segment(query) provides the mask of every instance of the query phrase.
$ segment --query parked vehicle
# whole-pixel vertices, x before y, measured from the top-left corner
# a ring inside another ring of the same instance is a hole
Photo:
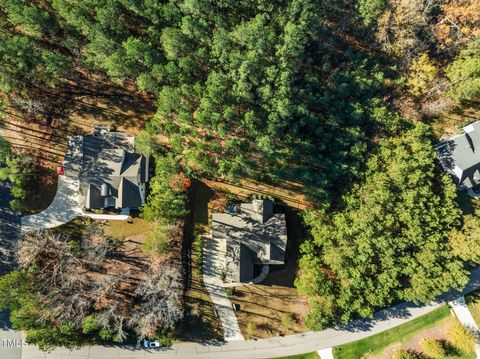
[[[60,175],[64,175],[64,169],[63,162],[58,162],[57,169],[57,174]]]
[[[157,341],[153,341],[144,339],[143,344],[144,348],[157,348],[161,346],[159,342]]]

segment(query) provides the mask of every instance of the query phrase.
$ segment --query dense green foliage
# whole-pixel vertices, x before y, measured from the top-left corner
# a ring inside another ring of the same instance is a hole
[[[85,339],[80,334],[73,331],[71,327],[66,324],[59,327],[52,327],[50,322],[46,321],[44,315],[48,314],[42,310],[36,296],[32,279],[26,271],[14,271],[6,275],[0,277],[0,310],[8,309],[10,312],[10,320],[14,328],[23,330],[27,332],[27,341],[38,345],[43,350],[49,350],[58,346],[62,346],[72,348],[76,347],[83,343]]]
[[[480,38],[471,43],[464,49],[460,53],[456,59],[446,68],[446,73],[452,84],[449,92],[451,96],[457,100],[471,100],[480,97]]]
[[[31,186],[32,175],[34,175],[34,168],[29,156],[15,153],[9,143],[4,137],[0,137],[0,180],[5,181],[9,181],[11,185],[11,192],[14,198],[10,203],[11,208],[15,210],[21,210],[23,207],[22,203],[25,198],[26,197]]]
[[[8,0],[1,8],[6,40],[0,43],[0,63],[7,69],[2,72],[4,92],[27,96],[30,87],[59,86],[58,81],[78,75],[73,64],[104,71],[115,81],[133,80],[138,88],[158,95],[158,111],[147,129],[154,135],[160,134],[168,136],[171,150],[182,159],[182,165],[191,172],[236,180],[243,176],[259,178],[277,182],[292,180],[305,184],[307,192],[314,198],[325,200],[336,190],[351,183],[358,171],[368,143],[365,133],[372,126],[371,115],[381,88],[383,75],[374,62],[357,53],[340,54],[328,45],[331,35],[327,25],[329,16],[337,14],[346,3],[323,3],[310,0],[237,2],[200,0],[157,2],[82,0],[52,0],[40,4],[17,0]],[[138,142],[146,151],[152,142],[143,134]],[[13,28],[23,29],[21,33],[15,32]]]
[[[180,167],[174,157],[170,154],[165,156],[156,156],[155,165],[155,176],[151,178],[149,184],[150,188],[150,192],[147,203],[143,209],[143,217],[149,221],[159,220],[164,223],[173,223],[186,215],[186,188],[183,183],[175,181],[179,176]]]
[[[307,319],[307,325],[317,329],[333,322],[346,322],[355,316],[370,317],[377,308],[390,305],[396,300],[427,302],[442,293],[454,288],[460,289],[468,281],[468,273],[464,270],[462,261],[452,253],[448,238],[450,229],[459,223],[460,212],[455,202],[456,189],[448,176],[439,172],[434,165],[435,155],[428,137],[428,128],[423,125],[417,125],[401,136],[381,141],[377,153],[369,159],[363,183],[355,185],[351,193],[344,197],[344,208],[336,212],[321,210],[311,211],[306,214],[306,222],[312,229],[313,240],[307,241],[302,247],[303,256],[300,261],[301,275],[297,280],[299,290],[310,297],[311,312]]]

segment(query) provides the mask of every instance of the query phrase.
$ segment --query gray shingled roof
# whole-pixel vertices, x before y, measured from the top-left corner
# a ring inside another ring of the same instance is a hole
[[[273,202],[266,200],[255,200],[250,203],[241,204],[239,213],[213,213],[212,218],[212,237],[217,238],[224,238],[226,242],[226,255],[225,262],[227,270],[227,282],[250,282],[253,278],[253,269],[255,264],[283,264],[285,260],[285,251],[287,238],[285,214],[273,214]]]
[[[457,180],[459,185],[463,187],[470,188],[480,183],[480,120],[464,127],[464,134],[453,137],[448,140],[443,142],[435,147],[443,168],[454,176]]]
[[[117,133],[107,133],[104,137],[90,136],[84,136],[83,155],[83,166],[80,177],[81,181],[81,191],[85,198],[85,207],[95,209],[104,208],[106,199],[117,208],[137,208],[142,206],[144,201],[141,191],[146,179],[147,159],[140,154],[134,152],[132,144],[125,135]],[[108,191],[108,196],[102,196],[102,187]]]

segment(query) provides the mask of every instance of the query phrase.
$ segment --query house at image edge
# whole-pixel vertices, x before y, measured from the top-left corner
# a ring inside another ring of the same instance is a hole
[[[480,121],[477,121],[463,128],[464,133],[453,137],[439,144],[435,148],[443,168],[448,172],[454,176],[459,187],[469,189],[480,184]]]
[[[225,272],[226,276],[225,283],[249,283],[255,278],[254,269],[256,265],[285,264],[285,252],[287,241],[287,230],[285,218],[285,214],[273,214],[273,202],[269,200],[254,200],[250,203],[243,203],[225,213],[212,213],[212,238],[224,239],[219,243],[225,243]]]
[[[105,128],[95,128],[92,134],[87,136],[76,136],[75,140],[81,144],[77,147],[82,149],[80,175],[80,191],[82,204],[85,209],[103,209],[107,208],[124,209],[133,209],[141,207],[145,203],[146,185],[149,179],[149,158],[135,151],[134,146],[134,138],[122,132],[113,132]]]

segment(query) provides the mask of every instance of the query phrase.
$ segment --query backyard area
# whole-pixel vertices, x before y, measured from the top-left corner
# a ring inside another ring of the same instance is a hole
[[[462,337],[462,328],[458,321],[452,314],[449,307],[445,305],[432,312],[397,327],[367,338],[338,347],[334,348],[334,357],[337,359],[356,359],[360,358],[377,359],[388,359],[392,357],[396,351],[412,351],[427,357],[431,357],[431,353],[426,353],[428,349],[424,341],[435,342],[442,349],[444,354],[439,357],[463,359],[472,359],[476,357],[473,346],[468,350],[459,347],[463,341],[463,344],[468,340]]]

